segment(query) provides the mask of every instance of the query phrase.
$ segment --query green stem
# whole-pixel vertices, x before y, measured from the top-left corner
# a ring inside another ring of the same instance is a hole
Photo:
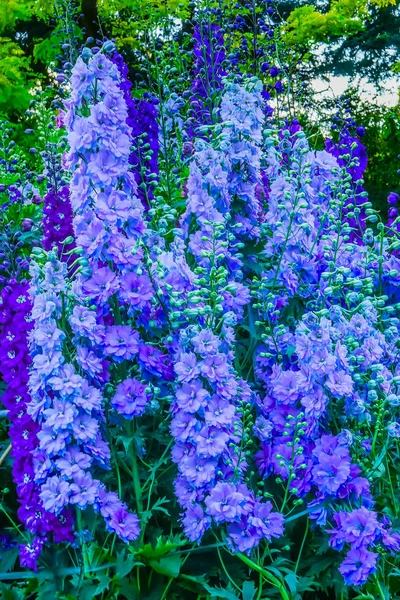
[[[309,519],[307,518],[306,522],[306,526],[302,542],[299,551],[294,571],[295,575],[296,574],[298,569],[302,553],[304,547],[308,532],[309,528]]]
[[[388,600],[387,597],[382,589],[381,585],[377,577],[376,578],[376,582],[379,593],[379,598],[380,596],[381,600]]]
[[[270,572],[265,570],[250,559],[245,555],[241,553],[237,553],[236,556],[243,562],[252,569],[257,572],[263,575],[263,577],[279,590],[280,593],[283,600],[291,600],[282,582]]]
[[[137,458],[136,451],[133,451],[132,456],[132,461],[133,483],[135,492],[137,508],[139,514],[143,513],[143,503],[141,490],[139,474]]]
[[[236,588],[240,593],[241,589],[232,578],[227,570],[221,555],[220,549],[218,547],[217,550],[220,561],[222,567],[224,572],[228,579],[235,588]]]
[[[27,535],[23,532],[18,524],[16,524],[12,518],[6,510],[1,502],[0,503],[0,508],[11,523],[14,528],[18,531],[27,544],[29,544],[30,541]]]
[[[140,518],[144,510],[143,502],[143,498],[139,472],[138,461],[137,453],[134,438],[131,445],[131,464],[133,479],[133,483],[138,514]],[[144,530],[142,528],[140,540],[143,541]],[[134,437],[134,424],[132,424],[131,431]]]
[[[259,573],[259,587],[257,595],[256,600],[261,600],[262,595],[263,591],[263,577],[261,573]]]
[[[398,514],[397,509],[397,504],[394,492],[393,483],[392,485],[391,476],[389,462],[387,456],[385,454],[386,470],[387,468],[389,486],[390,488],[391,496],[393,505],[393,509],[396,519]]]
[[[84,572],[88,571],[89,567],[86,545],[82,536],[81,541],[81,549],[84,567]],[[82,514],[81,510],[77,507],[76,508],[76,518],[78,531],[81,533],[83,531],[82,520]]]

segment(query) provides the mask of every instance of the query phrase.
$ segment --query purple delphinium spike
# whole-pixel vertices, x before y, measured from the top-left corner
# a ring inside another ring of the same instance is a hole
[[[340,132],[338,142],[335,144],[332,139],[328,138],[325,145],[328,152],[336,157],[339,165],[345,167],[352,184],[352,193],[345,204],[343,217],[349,224],[353,228],[349,236],[352,241],[361,241],[366,227],[366,215],[364,207],[359,208],[365,201],[365,189],[360,181],[363,177],[365,171],[367,167],[368,159],[366,148],[360,140],[358,134],[352,135],[348,128],[344,127]],[[353,214],[351,216],[346,216],[347,211]],[[357,209],[356,214],[353,209]]]
[[[247,552],[264,538],[282,535],[283,517],[278,514],[271,515],[271,527],[262,527],[262,515],[269,513],[271,507],[261,503],[242,480],[247,466],[245,452],[239,449],[246,436],[242,424],[243,413],[251,402],[253,394],[247,383],[239,378],[234,367],[234,325],[243,317],[243,308],[249,301],[248,291],[241,281],[241,259],[237,255],[234,231],[240,228],[245,235],[249,230],[240,220],[239,215],[255,226],[257,209],[254,192],[258,171],[258,150],[256,144],[261,142],[262,112],[258,113],[258,88],[248,91],[238,86],[228,87],[221,104],[221,115],[228,120],[222,147],[215,149],[212,143],[201,142],[192,159],[188,184],[188,203],[183,219],[183,235],[187,240],[188,251],[195,259],[199,276],[193,278],[181,316],[180,337],[176,345],[174,364],[177,385],[172,410],[171,432],[176,442],[172,452],[173,461],[178,465],[179,475],[175,483],[176,494],[185,511],[182,519],[186,534],[193,541],[199,541],[212,522],[228,524],[229,542],[233,549]],[[248,167],[248,184],[244,184],[245,167]],[[216,325],[219,320],[221,325],[220,331]],[[214,278],[218,271],[218,284]]]
[[[73,171],[70,187],[74,213],[74,224],[77,235],[77,244],[82,247],[87,266],[75,281],[83,300],[82,307],[76,306],[70,318],[76,344],[80,350],[76,357],[81,367],[92,378],[98,378],[100,387],[104,381],[101,371],[108,368],[110,360],[118,363],[136,358],[147,381],[153,376],[171,372],[167,355],[155,345],[146,345],[134,328],[146,327],[149,321],[165,322],[166,317],[159,302],[155,303],[155,287],[160,283],[157,274],[149,272],[158,257],[159,239],[148,230],[143,219],[143,206],[136,194],[137,186],[131,170],[130,157],[132,130],[129,124],[129,113],[125,99],[129,94],[129,85],[105,52],[87,57],[87,64],[80,58],[72,72],[72,81],[81,71],[87,74],[87,80],[77,86],[67,104],[68,110],[64,117],[71,146],[66,160]],[[81,310],[88,313],[89,326],[81,325],[75,312]],[[116,399],[112,406],[121,408],[121,413],[131,418],[133,413],[129,411],[124,412],[120,401]],[[97,163],[101,155],[110,169]],[[81,129],[87,132],[87,138],[80,136]],[[126,75],[126,67],[121,66],[122,74]],[[121,99],[121,84],[125,93]],[[82,112],[83,102],[88,112]],[[117,378],[116,386],[122,382]]]
[[[198,134],[197,127],[211,124],[215,117],[214,112],[218,105],[219,96],[217,92],[222,90],[222,78],[227,74],[224,68],[225,55],[223,34],[219,26],[214,23],[203,20],[195,24],[193,36],[194,42],[193,52],[195,57],[193,72],[194,76],[191,91],[193,95],[191,99],[192,123],[189,133],[192,137]]]
[[[154,174],[158,174],[158,152],[159,148],[157,114],[157,108],[158,100],[148,92],[144,94],[142,99],[132,98],[131,93],[132,84],[128,78],[128,69],[121,54],[115,51],[109,59],[117,66],[121,76],[119,87],[123,93],[124,98],[128,111],[127,123],[131,129],[132,146],[129,161],[132,166],[137,188],[137,194],[147,210],[154,197],[152,188],[155,181]]]
[[[46,251],[51,250],[55,244],[61,257],[69,262],[73,262],[73,257],[67,257],[66,253],[70,251],[74,246],[74,241],[64,245],[65,240],[74,236],[72,221],[72,210],[69,199],[69,187],[65,186],[58,190],[52,187],[45,196],[43,202],[43,246]]]

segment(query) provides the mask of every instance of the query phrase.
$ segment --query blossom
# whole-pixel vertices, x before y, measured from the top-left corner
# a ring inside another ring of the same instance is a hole
[[[375,512],[370,511],[364,506],[349,513],[342,511],[333,515],[338,528],[328,531],[331,536],[329,543],[333,547],[341,549],[346,542],[351,544],[353,549],[357,549],[369,546],[379,539],[381,532],[381,527],[377,520]]]
[[[200,540],[206,530],[210,527],[211,523],[211,518],[205,514],[201,505],[199,504],[188,507],[182,520],[184,526],[184,530],[187,538],[191,541],[196,541]]]
[[[205,500],[206,508],[207,513],[214,518],[217,523],[225,521],[231,522],[242,515],[250,512],[251,508],[245,496],[237,489],[235,485],[230,483],[218,482],[217,484],[210,494]]]
[[[79,304],[74,306],[71,317],[70,317],[69,321],[73,330],[75,334],[80,335],[84,335],[88,333],[93,331],[96,327],[96,316],[95,312]]]
[[[353,391],[353,382],[350,375],[349,375],[343,371],[334,371],[329,373],[328,378],[326,384],[329,389],[333,394],[341,396],[349,396]]]
[[[345,559],[339,568],[340,573],[343,575],[346,585],[361,585],[365,584],[369,576],[376,571],[376,565],[378,554],[374,552],[369,551],[364,548],[354,549],[349,551]]]
[[[37,561],[41,553],[44,541],[42,538],[36,536],[30,544],[22,545],[19,547],[20,551],[20,563],[22,567],[25,567],[34,571],[37,572],[38,568]]]
[[[115,274],[107,267],[101,267],[93,274],[91,278],[84,282],[83,289],[90,297],[95,298],[100,302],[103,302],[118,290],[118,282]]]
[[[53,476],[48,479],[46,483],[42,485],[40,496],[44,508],[49,511],[57,513],[68,503],[68,499],[71,491],[70,486],[66,481],[57,476]]]
[[[63,456],[55,461],[58,469],[60,473],[70,479],[79,474],[80,475],[89,469],[92,463],[92,458],[87,454],[80,451],[79,447],[73,445]]]
[[[92,479],[92,477],[89,473],[83,474],[78,472],[73,478],[73,482],[70,486],[70,496],[69,500],[71,504],[76,504],[80,509],[84,509],[89,505],[93,505],[96,499],[100,482]]]
[[[214,479],[216,473],[217,461],[214,457],[200,458],[195,454],[187,456],[183,456],[179,462],[178,460],[178,467],[181,472],[189,482],[193,483],[196,488],[200,488]]]
[[[104,340],[105,350],[107,354],[113,355],[114,359],[121,360],[128,360],[132,358],[136,355],[139,349],[139,334],[127,325],[117,325],[113,326],[109,326],[106,330],[106,334]]]
[[[280,537],[283,533],[284,516],[279,513],[273,511],[271,502],[261,503],[263,502],[256,501],[254,508],[248,519],[249,524],[256,529],[257,533],[260,537],[265,538],[269,541],[271,541],[272,537]]]
[[[217,427],[228,425],[232,422],[235,412],[235,407],[226,400],[227,399],[220,398],[216,395],[212,395],[211,399],[206,408],[204,417],[207,424]]]
[[[178,407],[188,412],[197,412],[204,402],[209,396],[209,392],[202,387],[202,383],[197,380],[193,380],[189,383],[184,383],[176,392],[176,402]]]
[[[136,310],[144,308],[147,304],[154,296],[154,291],[150,279],[144,275],[138,275],[135,273],[127,273],[121,281],[121,285],[120,296],[122,300],[128,303],[130,307],[134,307]]]
[[[224,450],[229,438],[228,434],[215,427],[211,426],[212,427],[203,427],[196,438],[198,452],[200,456],[208,457],[221,455]]]
[[[211,381],[222,381],[228,376],[229,372],[229,365],[226,358],[223,354],[208,355],[201,364],[201,373],[205,376]]]
[[[188,382],[196,377],[199,371],[199,367],[197,361],[196,355],[193,353],[181,353],[181,360],[175,364],[174,368],[176,373],[180,382]]]
[[[137,516],[130,512],[124,507],[120,507],[115,510],[107,520],[106,523],[107,528],[110,532],[115,533],[124,541],[128,543],[138,537],[140,532],[139,527],[139,520]]]
[[[112,406],[121,414],[123,414],[126,418],[130,418],[141,415],[145,409],[148,401],[148,397],[145,391],[146,390],[146,386],[136,379],[126,379],[117,386],[116,392],[111,401]]]
[[[219,340],[209,329],[205,329],[192,339],[195,351],[199,353],[202,356],[206,356],[209,354],[213,354],[217,353],[219,345]]]
[[[280,371],[272,383],[272,390],[276,399],[284,403],[294,404],[299,399],[304,379],[304,377],[300,371]]]

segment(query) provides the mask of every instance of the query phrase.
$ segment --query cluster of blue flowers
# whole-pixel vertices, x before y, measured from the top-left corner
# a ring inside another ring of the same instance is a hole
[[[70,93],[58,122],[67,130],[68,150],[62,158],[68,186],[49,188],[44,200],[44,250],[34,250],[30,267],[29,300],[25,281],[1,292],[13,307],[1,310],[3,377],[9,385],[5,403],[16,422],[11,430],[18,496],[29,493],[30,504],[21,508],[21,520],[36,537],[21,553],[23,564],[35,568],[40,549],[61,522],[55,541],[72,540],[72,506],[79,512],[91,508],[103,517],[106,529],[128,544],[138,538],[148,522],[149,508],[144,510],[138,460],[147,453],[134,436],[142,421],[158,412],[169,419],[167,433],[181,523],[186,539],[198,543],[211,531],[220,532],[231,552],[248,553],[285,535],[285,520],[301,511],[312,531],[323,535],[329,546],[342,554],[340,570],[347,585],[362,586],[380,565],[380,556],[400,552],[400,538],[388,516],[398,514],[393,493],[384,512],[374,474],[400,438],[399,304],[400,266],[395,212],[388,228],[379,222],[361,182],[367,159],[358,136],[343,128],[337,145],[328,139],[325,150],[314,151],[297,121],[272,128],[265,84],[256,78],[225,74],[222,30],[212,23],[195,27],[195,82],[189,94],[192,114],[182,139],[192,139],[183,150],[188,168],[182,192],[185,203],[160,224],[157,214],[160,146],[165,142],[157,121],[172,113],[167,135],[186,125],[179,115],[186,99],[172,96],[159,103],[151,95],[133,101],[126,66],[111,41],[91,50],[86,46],[71,72]],[[124,435],[133,490],[122,490],[114,432]],[[17,335],[9,321],[19,310],[27,324]]]

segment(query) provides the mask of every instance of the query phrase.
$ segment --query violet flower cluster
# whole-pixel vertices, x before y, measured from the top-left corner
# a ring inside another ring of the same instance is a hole
[[[194,45],[193,52],[195,59],[193,71],[194,76],[191,88],[192,93],[190,119],[191,125],[188,133],[192,137],[199,134],[198,128],[215,123],[220,93],[223,89],[222,80],[227,74],[224,68],[224,64],[226,59],[225,54],[223,33],[220,26],[201,18],[195,25],[193,35]]]
[[[33,453],[35,472],[35,482],[40,485],[40,499],[45,510],[58,516],[65,507],[72,505],[82,510],[90,505],[104,517],[107,529],[127,541],[136,538],[139,532],[137,517],[130,513],[115,493],[106,491],[104,484],[92,475],[94,467],[109,469],[110,453],[108,445],[103,438],[104,416],[101,391],[78,373],[74,365],[64,359],[66,333],[57,326],[59,322],[64,320],[70,310],[68,299],[69,292],[66,280],[67,265],[59,261],[56,253],[51,251],[43,267],[34,262],[31,267],[30,291],[33,303],[32,316],[34,320],[34,327],[30,336],[32,363],[29,380],[30,401],[27,412],[40,426],[37,435],[39,446]],[[81,325],[80,314],[74,312],[71,321]],[[82,352],[82,360],[90,361],[90,352]],[[76,360],[79,365],[79,349],[76,350]],[[87,318],[82,320],[88,328]]]
[[[32,340],[34,363],[31,377],[32,413],[41,425],[41,449],[51,458],[46,470],[37,474],[44,506],[56,513],[65,505],[74,504],[81,510],[91,506],[105,518],[107,529],[116,533],[127,543],[139,534],[138,520],[113,493],[108,493],[99,479],[92,477],[93,468],[109,468],[109,449],[103,438],[105,423],[105,402],[128,421],[146,411],[150,399],[149,382],[161,376],[168,380],[172,374],[169,358],[154,345],[143,343],[138,329],[152,317],[163,319],[152,306],[153,288],[151,274],[147,274],[143,239],[146,234],[142,205],[136,194],[137,186],[130,166],[132,133],[127,105],[121,91],[129,91],[122,78],[125,68],[120,69],[107,57],[115,49],[109,42],[97,53],[86,52],[77,62],[71,73],[72,93],[63,120],[67,130],[70,149],[63,162],[71,171],[70,193],[80,268],[73,278],[72,294],[67,286],[65,269],[50,252],[44,267],[32,273],[32,297],[36,306],[50,306],[43,316],[39,307],[35,313],[36,324]],[[45,355],[49,361],[43,371],[43,329],[49,329],[55,337],[51,351],[46,347]],[[63,357],[70,339],[75,351],[69,353],[69,363]],[[57,327],[59,319],[68,324],[68,332]]]
[[[171,432],[176,442],[172,455],[180,473],[175,485],[178,500],[185,509],[183,522],[188,539],[198,542],[212,523],[228,523],[228,543],[237,550],[248,552],[263,539],[269,540],[283,533],[283,516],[272,511],[272,504],[261,502],[242,480],[247,467],[246,454],[246,436],[241,425],[252,399],[252,391],[246,382],[239,377],[234,368],[235,324],[243,318],[243,307],[249,300],[248,291],[241,281],[241,255],[238,251],[238,237],[249,235],[254,230],[259,208],[255,191],[259,169],[262,118],[262,100],[258,86],[249,84],[249,90],[228,83],[221,103],[222,135],[220,144],[201,142],[192,159],[187,189],[188,193],[187,209],[182,218],[183,230],[188,250],[196,260],[197,268],[186,298],[174,303],[177,309],[181,309],[188,322],[180,328],[179,349],[175,354],[174,369],[179,383],[172,408]]]
[[[2,378],[7,387],[1,401],[8,411],[8,418],[11,423],[9,432],[13,462],[12,472],[20,505],[18,516],[21,522],[33,536],[32,541],[21,547],[21,565],[36,570],[37,562],[44,542],[48,540],[56,542],[73,540],[72,529],[72,520],[69,512],[63,511],[56,515],[49,513],[43,506],[40,496],[40,488],[35,480],[35,455],[39,442],[37,436],[40,426],[32,419],[28,408],[30,400],[28,384],[31,361],[27,339],[33,327],[33,323],[31,315],[32,305],[30,301],[27,281],[18,282],[12,278],[1,292],[0,313],[0,361]]]
[[[43,247],[46,251],[50,251],[55,245],[57,247],[59,256],[71,263],[74,259],[68,255],[74,246],[74,234],[72,222],[72,210],[69,198],[69,187],[65,186],[60,189],[50,188],[43,200]]]
[[[35,313],[36,325],[33,337],[34,366],[31,377],[32,412],[41,424],[41,448],[52,459],[43,473],[36,473],[42,485],[43,504],[56,513],[66,504],[76,504],[81,510],[91,505],[104,516],[108,530],[116,532],[126,542],[138,536],[137,517],[126,510],[126,506],[113,494],[107,493],[98,479],[94,479],[89,472],[93,465],[109,467],[109,448],[101,436],[104,421],[102,387],[110,378],[108,371],[110,357],[118,364],[132,359],[139,352],[139,335],[131,326],[119,323],[115,303],[111,313],[109,301],[119,288],[118,278],[122,283],[121,298],[134,306],[133,296],[138,295],[138,285],[143,284],[135,267],[141,264],[143,253],[140,248],[140,240],[144,227],[140,202],[133,203],[136,184],[129,170],[130,136],[127,108],[119,88],[120,77],[117,67],[102,53],[88,55],[88,65],[80,58],[72,72],[73,90],[64,119],[71,147],[65,162],[73,172],[70,186],[77,242],[83,250],[84,270],[74,280],[74,305],[66,306],[65,268],[50,255],[41,275],[34,274],[32,293],[35,305],[51,306],[42,316],[39,308]],[[136,378],[128,378],[118,384],[111,405],[128,418],[143,411],[144,387]],[[68,318],[76,350],[74,356],[76,363],[63,363],[62,344],[66,334],[57,328],[57,318]],[[46,346],[47,361],[44,371],[41,364],[44,357],[41,341],[42,327],[50,329],[55,339],[50,352]],[[117,276],[106,264],[114,264]],[[96,310],[89,309],[94,303]]]
[[[341,167],[345,167],[347,172],[351,177],[351,185],[352,193],[343,207],[343,217],[350,225],[352,229],[350,235],[351,240],[362,240],[363,235],[366,225],[366,209],[364,205],[366,193],[363,183],[363,176],[367,167],[368,159],[366,148],[362,143],[360,138],[364,136],[365,132],[363,127],[359,127],[355,128],[355,123],[350,114],[350,108],[348,102],[344,101],[344,117],[340,113],[334,117],[335,122],[333,126],[337,128],[340,122],[342,126],[339,132],[339,137],[336,144],[332,139],[328,138],[325,143],[327,151],[337,158],[338,163]]]
[[[158,113],[157,106],[160,101],[150,93],[145,91],[142,99],[134,99],[131,95],[132,84],[128,77],[128,69],[120,53],[115,50],[111,57],[111,61],[117,66],[120,73],[119,88],[122,92],[128,111],[127,123],[131,129],[131,153],[129,159],[137,185],[137,196],[146,208],[150,207],[154,198],[153,188],[157,184],[159,140],[159,128],[157,119]]]
[[[171,366],[167,355],[155,345],[147,344],[141,339],[139,330],[153,319],[161,324],[165,322],[162,304],[153,302],[158,288],[149,267],[158,256],[158,242],[147,229],[143,218],[144,208],[136,194],[137,188],[130,164],[130,149],[132,138],[128,109],[120,90],[121,80],[120,72],[104,52],[87,57],[88,65],[80,58],[72,72],[72,81],[81,80],[80,72],[87,73],[88,77],[70,98],[65,119],[71,147],[66,159],[73,173],[71,184],[71,196],[74,209],[74,224],[77,235],[77,244],[83,248],[84,268],[76,282],[87,304],[95,307],[95,311],[76,307],[70,321],[77,345],[83,349],[78,356],[81,366],[91,378],[98,378],[100,387],[113,360],[117,366],[127,361],[116,375],[118,385],[122,384],[121,373],[132,367],[135,377],[127,379],[124,386],[131,385],[132,400],[125,396],[125,403],[119,387],[111,403],[124,416],[130,418],[143,412],[146,404],[145,385],[136,378],[139,370],[147,382],[153,375],[171,378]],[[86,311],[88,326],[84,317],[74,317],[81,310]],[[88,132],[87,141],[78,134],[82,128]],[[131,406],[136,396],[141,397],[137,407]],[[110,167],[100,166],[101,155]]]
[[[355,227],[340,217],[340,211],[348,203],[353,187],[343,185],[351,176],[345,168],[340,169],[335,159],[324,152],[311,153],[301,129],[292,136],[288,130],[275,143],[270,140],[267,173],[268,211],[265,218],[264,272],[254,288],[260,326],[265,327],[264,342],[257,351],[255,373],[262,392],[257,397],[258,415],[253,429],[262,447],[254,457],[262,477],[274,476],[284,485],[283,511],[292,496],[308,502],[310,518],[323,528],[333,520],[337,527],[331,530],[330,544],[339,551],[348,543],[352,545],[340,569],[348,585],[362,585],[376,569],[377,554],[371,550],[379,543],[392,553],[398,550],[400,539],[387,518],[378,522],[370,483],[366,475],[387,436],[397,437],[399,428],[393,407],[397,406],[398,372],[396,343],[398,319],[384,306],[388,296],[382,296],[383,286],[398,286],[397,259],[387,251],[388,244],[375,237],[371,229],[366,229],[361,240],[351,237]],[[376,523],[373,534],[358,545],[354,544],[350,532],[357,529],[359,537],[372,523]],[[281,318],[296,305],[301,307],[302,319],[292,317],[286,325]],[[355,434],[345,427],[352,422]]]

